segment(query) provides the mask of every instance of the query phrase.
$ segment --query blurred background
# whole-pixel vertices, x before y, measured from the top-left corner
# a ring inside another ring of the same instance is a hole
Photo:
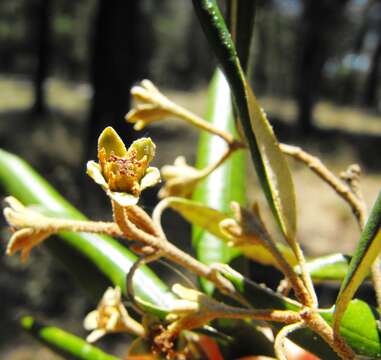
[[[65,196],[88,215],[100,219],[110,218],[108,201],[85,175],[85,162],[96,157],[96,138],[106,125],[114,126],[127,142],[139,136],[122,120],[130,105],[129,88],[142,78],[149,78],[171,98],[198,114],[204,114],[207,87],[216,63],[194,16],[191,2],[186,0],[97,0],[66,1],[62,0],[1,0],[0,5],[0,146],[25,158]],[[363,170],[362,184],[365,197],[370,207],[380,188],[381,110],[380,72],[381,48],[381,0],[257,0],[258,6],[250,69],[253,88],[273,124],[278,137],[283,141],[300,145],[317,155],[338,174],[351,163],[358,162]],[[40,348],[18,331],[16,318],[26,312],[39,315],[83,336],[81,322],[86,312],[93,306],[61,268],[41,249],[34,251],[29,262],[23,266],[17,258],[5,258],[4,251],[9,234],[3,226],[0,261],[0,357],[15,359],[54,359],[53,355]],[[290,161],[294,171],[300,217],[299,228],[300,239],[309,256],[322,255],[332,250],[351,253],[358,237],[358,229],[348,208],[334,193],[305,168]],[[150,135],[158,145],[157,166],[173,162],[175,156],[182,154],[193,163],[198,132],[176,121],[164,121],[143,130],[143,135]],[[255,176],[250,172],[253,186],[249,186],[249,198],[262,200],[255,183]],[[156,202],[154,190],[144,201],[148,210]],[[181,225],[171,224],[174,239]]]

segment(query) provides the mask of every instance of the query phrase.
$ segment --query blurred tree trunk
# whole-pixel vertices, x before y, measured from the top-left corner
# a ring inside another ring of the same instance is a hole
[[[127,145],[134,139],[132,126],[125,121],[124,117],[130,107],[130,89],[135,82],[146,76],[146,70],[152,44],[150,37],[152,36],[152,28],[142,10],[141,1],[115,0],[99,0],[94,25],[90,63],[90,79],[93,89],[93,95],[87,123],[85,147],[83,153],[84,158],[82,162],[84,164],[90,159],[97,159],[97,140],[102,130],[107,126],[112,126],[121,136]],[[83,174],[81,170],[80,184],[85,190],[81,195],[88,208],[88,212],[96,214],[104,206],[104,195],[99,187],[83,178]],[[144,45],[150,43],[150,48]]]
[[[379,33],[376,47],[372,57],[369,72],[366,81],[365,85],[364,98],[364,104],[371,107],[377,105],[377,93],[380,75],[381,48],[381,30]]]
[[[313,129],[312,117],[313,115],[313,108],[319,93],[323,67],[329,55],[334,43],[335,34],[343,14],[345,6],[348,0],[303,0],[304,7],[299,30],[299,47],[300,51],[297,63],[296,72],[296,92],[298,107],[298,126],[303,134],[309,134]]]
[[[129,91],[134,82],[141,77],[140,67],[141,63],[138,33],[138,26],[140,18],[140,1],[114,0],[100,0],[98,4],[98,11],[96,16],[92,46],[91,67],[91,82],[94,90],[90,111],[87,132],[86,159],[93,158],[96,154],[96,141],[101,131],[109,125],[115,128],[123,137],[131,139],[131,127],[125,122],[124,117],[129,108]]]
[[[36,65],[33,80],[34,102],[32,109],[32,115],[41,115],[45,114],[47,109],[44,85],[49,69],[50,51],[51,17],[51,10],[52,0],[36,0],[34,8],[34,16],[35,20],[33,24],[36,30],[35,37],[36,61]]]
[[[257,47],[259,50],[255,58],[256,60],[253,72],[253,78],[255,79],[256,89],[255,89],[257,93],[266,93],[268,86],[268,75],[266,69],[266,65],[268,62],[268,53],[269,37],[264,23],[261,27],[257,27]]]

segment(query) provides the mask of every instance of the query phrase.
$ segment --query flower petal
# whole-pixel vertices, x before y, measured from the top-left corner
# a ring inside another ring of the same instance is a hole
[[[87,163],[87,167],[86,171],[89,176],[99,185],[103,187],[103,188],[107,190],[108,189],[108,185],[103,176],[100,165],[94,161],[88,161]]]
[[[145,79],[141,81],[141,85],[146,89],[153,94],[157,95],[161,94],[157,87],[149,80],[147,79]]]
[[[106,326],[105,328],[107,332],[117,332],[118,330],[117,326],[120,319],[120,315],[115,308],[114,311],[112,311],[110,316],[106,324]]]
[[[145,103],[147,103],[151,102],[151,100],[152,96],[150,95],[149,91],[141,86],[133,86],[130,91],[132,96],[138,101]]]
[[[124,206],[130,206],[138,204],[139,196],[135,196],[129,193],[123,192],[114,192],[109,190],[108,189],[107,194],[112,200],[116,201],[119,205]]]
[[[106,127],[103,131],[99,137],[98,142],[98,151],[103,148],[105,149],[106,153],[106,158],[108,158],[112,153],[117,156],[122,157],[127,155],[127,150],[125,146],[123,141],[112,127]]]
[[[97,310],[94,310],[89,313],[86,316],[83,322],[83,325],[86,330],[93,330],[97,328],[98,324],[98,320],[99,314]]]
[[[148,163],[152,161],[152,160],[155,155],[155,151],[156,147],[151,138],[140,138],[132,143],[128,150],[128,152],[130,152],[134,149],[137,153],[137,160],[141,160],[144,156],[147,156],[148,162]]]
[[[10,256],[14,255],[15,253],[25,247],[26,245],[33,236],[33,230],[29,228],[25,228],[17,231],[12,235],[10,240],[9,240],[6,251],[6,254]]]
[[[114,306],[118,305],[121,301],[121,290],[119,286],[114,287],[116,288],[110,287],[109,286],[103,296],[102,300],[102,304],[105,305],[110,306]]]
[[[134,109],[130,110],[126,116],[126,120],[131,123],[135,123],[134,130],[138,131],[141,130],[148,125],[155,121],[161,120],[161,119],[169,117],[173,114],[172,113],[158,106],[149,104],[141,104]]]
[[[146,172],[145,176],[142,178],[140,183],[141,189],[142,191],[148,187],[151,187],[157,184],[161,181],[160,172],[156,167],[149,167]]]
[[[96,342],[98,340],[105,335],[106,335],[106,330],[104,329],[96,329],[93,331],[87,336],[86,341],[90,343]]]
[[[15,210],[21,212],[25,210],[25,207],[19,200],[12,196],[7,196],[4,200],[4,202],[6,206]]]
[[[8,244],[6,251],[7,255],[12,256],[16,251],[21,251],[21,261],[24,262],[28,259],[30,252],[32,248],[38,245],[48,237],[50,236],[50,232],[36,232],[32,229],[28,228],[24,228],[15,232],[12,236]]]

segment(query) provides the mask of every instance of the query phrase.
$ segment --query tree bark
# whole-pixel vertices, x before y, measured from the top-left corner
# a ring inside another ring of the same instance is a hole
[[[44,86],[46,78],[48,74],[51,47],[50,46],[51,22],[51,10],[52,0],[37,0],[35,8],[35,22],[36,34],[35,38],[36,50],[36,65],[33,78],[34,96],[34,103],[32,107],[32,115],[41,115],[45,114],[47,110],[46,99],[46,95]]]
[[[379,83],[380,73],[381,51],[381,30],[378,36],[378,42],[375,50],[372,57],[370,68],[366,81],[365,85],[364,98],[364,104],[368,106],[372,107],[377,105],[377,92]]]
[[[91,82],[93,86],[93,95],[87,129],[87,142],[85,154],[86,159],[93,158],[96,154],[96,141],[101,131],[108,125],[113,127],[125,138],[132,138],[131,132],[132,128],[125,122],[124,117],[129,108],[130,98],[129,92],[131,87],[141,76],[141,65],[138,27],[140,16],[139,1],[113,0],[100,0],[98,4],[98,11],[96,17],[92,46],[91,69]]]

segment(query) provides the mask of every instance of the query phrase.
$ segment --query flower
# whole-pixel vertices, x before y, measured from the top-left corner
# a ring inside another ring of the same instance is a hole
[[[231,208],[234,214],[234,219],[230,218],[221,221],[219,225],[220,229],[225,235],[231,239],[232,243],[236,245],[243,244],[256,244],[260,243],[260,240],[266,232],[264,224],[260,216],[258,205],[256,203],[253,205],[252,212],[242,207],[236,202],[231,202]]]
[[[164,198],[170,196],[186,197],[190,197],[195,188],[201,179],[205,178],[203,172],[187,164],[186,159],[182,156],[175,158],[174,165],[167,165],[162,168],[161,173],[163,178],[166,182],[159,192],[159,197]]]
[[[86,330],[92,331],[88,336],[86,340],[91,343],[96,341],[100,338],[109,333],[127,332],[132,333],[138,336],[144,336],[145,331],[142,325],[130,317],[126,309],[122,303],[121,294],[121,289],[118,287],[115,288],[109,287],[104,294],[96,310],[91,311],[84,320],[84,326]]]
[[[180,298],[175,300],[172,304],[166,319],[166,320],[172,323],[166,328],[166,331],[160,336],[165,337],[170,337],[178,334],[183,330],[190,330],[195,328],[199,328],[217,317],[216,314],[220,314],[228,309],[228,308],[225,304],[221,303],[205,294],[193,289],[187,288],[179,284],[173,284],[172,291]]]
[[[141,138],[133,142],[128,150],[119,136],[112,127],[107,127],[102,133],[98,140],[98,157],[99,163],[92,161],[87,162],[87,174],[98,184],[105,190],[109,197],[123,206],[127,206],[134,205],[138,202],[140,194],[145,188],[156,185],[160,180],[160,174],[158,168],[148,166],[155,154],[155,145],[150,138]]]
[[[144,127],[153,122],[172,115],[173,117],[173,103],[156,88],[150,80],[143,80],[139,86],[135,86],[131,89],[131,93],[135,99],[139,102],[133,109],[129,111],[125,118],[129,123],[135,123],[134,129],[138,131],[143,129]]]
[[[14,232],[7,246],[6,253],[7,255],[11,256],[20,250],[21,256],[21,261],[26,262],[32,249],[32,248],[38,245],[51,235],[52,232],[47,230],[42,230],[26,226],[27,220],[37,225],[43,221],[43,216],[21,204],[15,197],[7,197],[5,201],[7,205],[3,211],[4,216]]]

